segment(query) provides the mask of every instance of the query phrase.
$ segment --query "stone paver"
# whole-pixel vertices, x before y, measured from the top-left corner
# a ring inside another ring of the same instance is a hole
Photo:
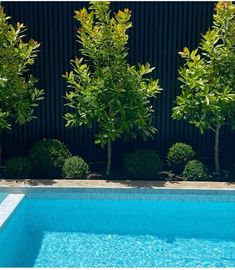
[[[0,187],[68,187],[101,188],[161,188],[187,189],[235,189],[235,182],[205,182],[199,181],[201,182],[193,181],[194,182],[186,181],[135,181],[127,180],[123,181],[123,180],[118,181],[118,180],[113,181],[109,180],[65,180],[61,179],[45,180],[32,180],[28,179],[22,180],[6,180],[2,179],[0,182]]]

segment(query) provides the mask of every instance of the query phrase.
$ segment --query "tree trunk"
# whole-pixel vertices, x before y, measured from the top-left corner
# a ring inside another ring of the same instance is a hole
[[[0,167],[2,164],[2,131],[0,128]],[[1,1],[0,0],[0,2],[1,2]]]
[[[214,153],[215,169],[215,173],[218,174],[220,173],[220,169],[219,154],[219,138],[221,125],[217,125],[216,127],[215,138]]]
[[[106,172],[106,176],[109,176],[110,175],[111,167],[112,151],[111,141],[108,141],[107,146],[107,163]]]
[[[0,142],[0,168],[2,164],[2,153],[1,140]]]
[[[2,153],[1,140],[0,142],[0,168],[2,164]]]

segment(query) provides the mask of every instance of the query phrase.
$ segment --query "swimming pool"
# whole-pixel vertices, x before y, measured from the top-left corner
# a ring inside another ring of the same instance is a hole
[[[0,203],[3,201],[7,194],[6,192],[0,192]]]
[[[153,267],[235,267],[235,191],[228,191],[148,190],[129,189],[124,190],[100,189],[76,189],[72,190],[58,189],[53,191],[49,189],[38,189],[27,193],[22,201],[0,232],[0,267]]]

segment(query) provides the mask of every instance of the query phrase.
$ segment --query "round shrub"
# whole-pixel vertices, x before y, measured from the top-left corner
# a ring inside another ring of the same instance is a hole
[[[26,157],[20,156],[15,156],[6,161],[5,176],[7,178],[18,179],[29,178],[32,176],[33,170],[30,160]]]
[[[63,143],[58,140],[54,139],[44,139],[34,144],[29,154],[35,173],[37,177],[46,178],[59,178],[61,175],[61,169],[66,159],[71,156],[71,154],[67,148]]]
[[[195,153],[191,146],[183,143],[174,143],[176,144],[172,145],[168,152],[167,157],[167,162],[170,168],[171,167],[175,172],[179,173],[182,172],[185,166],[188,161],[192,160],[195,155]]]
[[[89,167],[87,163],[81,158],[77,156],[73,156],[66,159],[62,168],[62,176],[67,179],[85,179],[87,176],[89,172]]]
[[[197,160],[192,160],[187,163],[183,172],[183,177],[187,180],[206,180],[208,177],[208,170],[205,165],[201,162]]]
[[[140,149],[126,155],[123,160],[123,170],[127,177],[134,179],[152,179],[157,178],[160,171],[162,170],[163,166],[163,162],[155,151],[147,149]]]

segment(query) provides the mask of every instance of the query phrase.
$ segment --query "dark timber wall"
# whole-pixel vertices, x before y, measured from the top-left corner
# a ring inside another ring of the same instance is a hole
[[[113,12],[126,7],[132,10],[132,17],[133,27],[129,32],[129,60],[131,64],[150,62],[155,67],[154,76],[158,76],[163,90],[154,106],[156,110],[154,117],[154,124],[158,130],[154,140],[145,143],[140,139],[127,142],[119,141],[114,144],[114,159],[118,160],[123,154],[132,149],[144,146],[154,148],[164,157],[169,146],[178,141],[189,143],[196,149],[200,157],[210,162],[209,158],[212,157],[214,137],[209,131],[202,136],[193,126],[181,121],[175,121],[171,119],[171,110],[176,96],[179,92],[179,84],[177,80],[177,69],[181,63],[178,53],[185,45],[191,49],[197,46],[202,32],[204,34],[212,22],[212,16],[215,2],[112,2],[111,6]],[[89,2],[2,2],[6,13],[13,18],[11,22],[23,22],[27,27],[27,37],[35,39],[41,43],[40,52],[33,70],[34,75],[39,78],[39,87],[45,89],[46,95],[37,112],[38,119],[22,127],[15,126],[10,133],[4,134],[3,140],[3,154],[5,159],[15,154],[25,154],[32,144],[42,138],[57,138],[63,140],[74,154],[78,154],[90,161],[105,161],[105,150],[94,144],[94,136],[97,130],[96,125],[91,130],[84,127],[79,128],[65,129],[63,117],[64,109],[64,94],[66,86],[62,75],[70,69],[69,61],[78,55],[78,45],[75,40],[75,35],[78,23],[73,17],[74,11],[86,6]],[[234,133],[227,128],[222,129],[221,150],[222,162],[229,164],[235,154]]]

